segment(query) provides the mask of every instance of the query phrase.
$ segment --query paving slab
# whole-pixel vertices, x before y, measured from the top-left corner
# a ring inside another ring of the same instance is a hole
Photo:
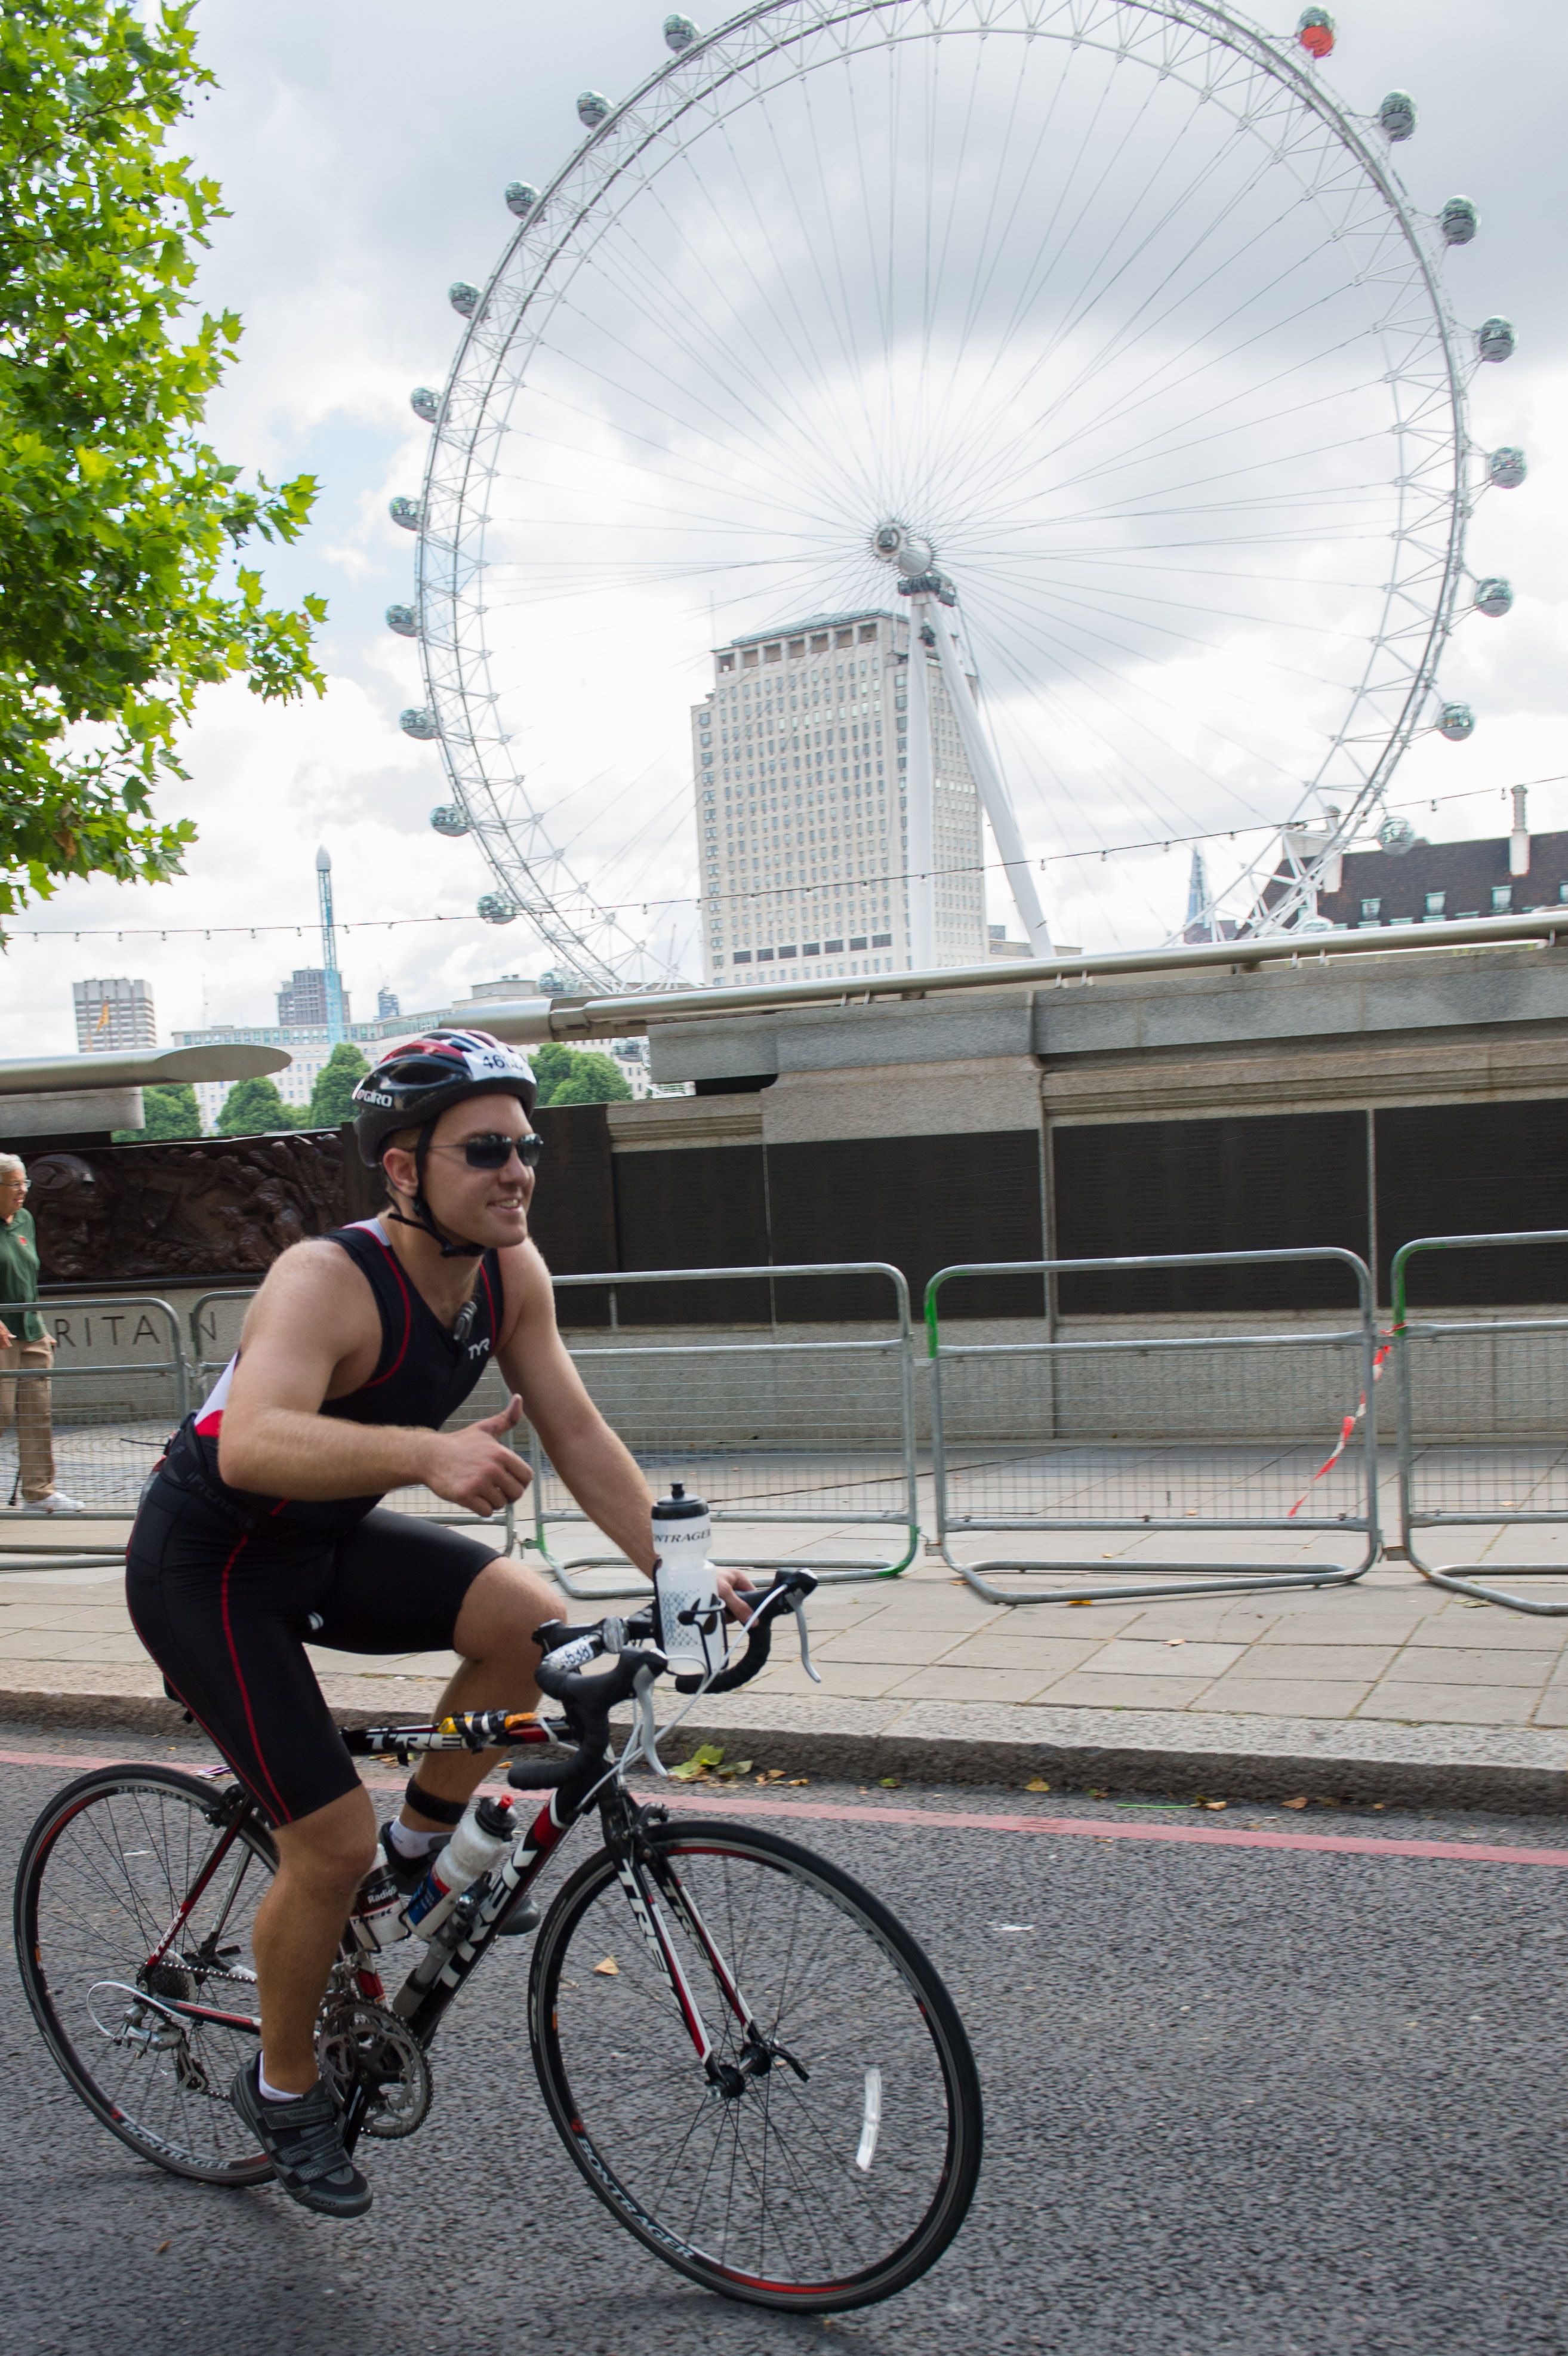
[[[674,1740],[681,1748],[703,1734],[800,1772],[1091,1783],[1109,1788],[1329,1796],[1553,1809],[1568,1806],[1568,1619],[1527,1619],[1435,1589],[1407,1564],[1384,1562],[1350,1587],[1093,1604],[989,1605],[938,1559],[926,1555],[901,1578],[824,1589],[811,1611],[820,1687],[808,1681],[785,1638],[774,1663],[746,1692],[699,1705]],[[77,1559],[84,1533],[48,1528],[29,1558],[0,1558],[0,1711],[40,1722],[155,1730],[179,1723],[125,1616],[119,1564]],[[453,1663],[440,1652],[373,1657],[320,1650],[314,1657],[330,1704],[347,1719],[368,1724],[429,1714]],[[821,1535],[785,1527],[769,1545],[805,1552]],[[1531,1583],[1531,1595],[1568,1597],[1561,1580]],[[1242,1533],[1223,1558],[1252,1559]],[[562,1607],[577,1619],[592,1609],[580,1601]]]

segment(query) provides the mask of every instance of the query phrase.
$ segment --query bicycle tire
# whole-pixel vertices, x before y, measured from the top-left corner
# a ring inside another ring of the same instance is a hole
[[[220,1829],[229,1794],[174,1768],[132,1765],[96,1770],[65,1787],[42,1810],[24,1845],[15,1887],[14,1924],[22,1980],[33,2015],[55,2062],[91,2111],[132,2149],[172,2173],[215,2185],[245,2186],[266,2180],[273,2171],[227,2099],[233,2070],[257,2048],[254,2035],[202,2022],[178,2029],[133,2000],[135,1991],[189,1997],[199,1989],[214,2003],[254,2011],[254,1987],[235,1975],[250,1968],[248,1924],[278,1862],[273,1844],[257,1821],[243,1822],[236,1834],[237,1867],[225,1862],[189,1918],[193,1933],[210,1916],[208,1944],[234,1933],[205,1965],[197,1936],[147,1972],[147,1961]],[[126,1850],[123,1825],[138,1845]]]
[[[775,2310],[827,2314],[874,2303],[907,2287],[936,2262],[964,2222],[978,2178],[983,2136],[982,2094],[967,2039],[952,1999],[925,1952],[883,1904],[839,1868],[777,1834],[731,1821],[698,1820],[650,1828],[651,1869],[718,2059],[731,2066],[745,2051],[742,2032],[669,1887],[671,1875],[692,1894],[749,2006],[772,2039],[787,2026],[789,2056],[748,2077],[743,2093],[716,2096],[607,1849],[592,1856],[563,1886],[537,1936],[529,1986],[529,2035],[538,2075],[553,2123],[583,2177],[623,2225],[676,2270],[720,2295]]]

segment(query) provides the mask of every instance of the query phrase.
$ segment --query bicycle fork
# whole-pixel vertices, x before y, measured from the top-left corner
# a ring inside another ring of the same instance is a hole
[[[742,2059],[739,2064],[720,2061],[691,1984],[682,1965],[658,1893],[637,1858],[624,1851],[617,1860],[617,1874],[649,1954],[672,1988],[697,2055],[714,2094],[731,2100],[741,2094],[750,2081],[764,2076],[779,2061],[787,2064],[804,2084],[809,2074],[785,2048],[765,2037],[722,1951],[673,1865],[663,1859],[656,1876],[692,1942],[706,1959],[724,2003],[736,2022]]]

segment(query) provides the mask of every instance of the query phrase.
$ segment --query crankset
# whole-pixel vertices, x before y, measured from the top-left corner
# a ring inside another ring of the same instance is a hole
[[[316,2049],[322,2076],[334,2086],[344,2104],[357,2087],[369,2094],[362,2131],[374,2137],[395,2140],[413,2134],[428,2115],[433,2095],[432,2073],[424,2051],[404,2023],[385,2008],[357,1997],[329,1997],[317,2026]]]

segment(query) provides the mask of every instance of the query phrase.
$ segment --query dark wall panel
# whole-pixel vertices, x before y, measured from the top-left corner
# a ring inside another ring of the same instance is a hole
[[[613,1269],[618,1263],[612,1157],[606,1109],[603,1105],[537,1108],[533,1120],[545,1142],[529,1212],[530,1230],[553,1274],[559,1277]],[[608,1297],[596,1290],[571,1288],[558,1294],[558,1319],[563,1326],[603,1325],[608,1322]]]
[[[1380,1297],[1388,1300],[1392,1256],[1399,1245],[1419,1236],[1568,1227],[1568,1099],[1482,1105],[1386,1108],[1375,1113]],[[1568,1301],[1568,1249],[1520,1248],[1495,1252],[1420,1256],[1412,1265],[1409,1299],[1413,1306],[1504,1305]]]
[[[1358,1111],[1303,1115],[1059,1127],[1052,1133],[1056,1255],[1062,1258],[1337,1246],[1365,1257],[1369,1248],[1366,1117]],[[1243,1312],[1353,1305],[1355,1290],[1349,1272],[1307,1265],[1229,1270],[1200,1269],[1076,1276],[1061,1279],[1060,1303],[1063,1314],[1233,1310]]]
[[[823,1141],[769,1147],[767,1160],[773,1261],[780,1264],[826,1260],[889,1260],[906,1275],[917,1322],[927,1280],[940,1267],[960,1262],[1040,1258],[1043,1253],[1039,1133],[1032,1130],[974,1134]],[[886,1318],[890,1302],[887,1285],[868,1280],[851,1289],[832,1280],[779,1285],[778,1314],[790,1319]],[[1038,1280],[977,1280],[944,1290],[944,1316],[1039,1314],[1043,1290]]]
[[[769,1258],[763,1149],[760,1145],[653,1150],[617,1155],[613,1164],[620,1266],[624,1269],[766,1265]],[[620,1295],[619,1312],[622,1323],[767,1323],[770,1315],[768,1286],[758,1284],[634,1287]]]

